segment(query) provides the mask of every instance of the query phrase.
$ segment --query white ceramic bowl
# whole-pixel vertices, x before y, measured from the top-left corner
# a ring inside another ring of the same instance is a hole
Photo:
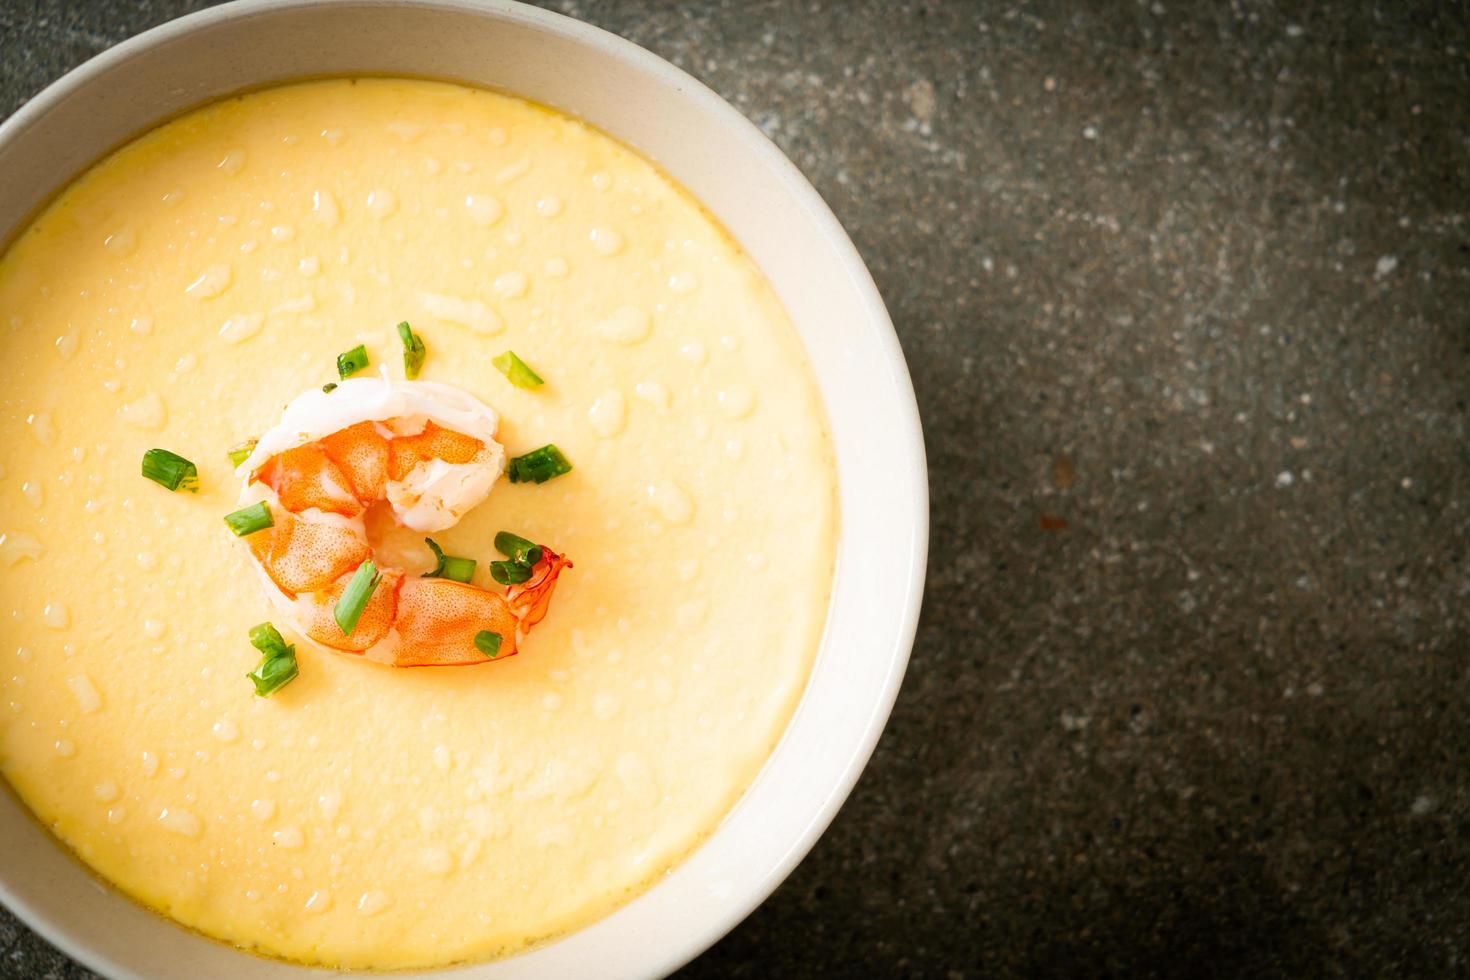
[[[757,129],[702,84],[631,42],[564,17],[510,2],[448,0],[244,0],[173,21],[103,53],[55,83],[0,127],[0,242],[79,171],[119,144],[178,112],[241,89],[312,75],[399,74],[455,80],[517,94],[581,117],[647,155],[698,197],[728,228],[769,277],[796,325],[815,370],[830,418],[839,472],[842,534],[830,618],[809,686],[783,739],[756,782],[707,843],[651,890],[592,926],[513,959],[425,973],[435,977],[647,977],[669,973],[714,943],[776,888],[831,821],[874,749],[904,672],[918,617],[927,549],[927,483],[921,430],[906,365],[880,297],[852,244],[813,188]],[[173,980],[300,977],[324,972],[253,958],[175,926],[101,886],[39,828],[12,796],[0,793],[0,900],[73,958],[110,977]]]

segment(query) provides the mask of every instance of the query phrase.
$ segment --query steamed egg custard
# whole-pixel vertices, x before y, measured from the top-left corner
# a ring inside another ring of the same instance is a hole
[[[772,752],[802,693],[825,619],[836,541],[835,471],[816,387],[792,326],[759,271],[698,204],[644,159],[578,121],[503,95],[422,80],[327,80],[272,88],[204,107],[148,133],[92,167],[12,240],[0,263],[0,770],[37,819],[99,875],[147,906],[211,937],[268,955],[350,969],[427,967],[512,953],[600,918],[666,873],[718,826]]]

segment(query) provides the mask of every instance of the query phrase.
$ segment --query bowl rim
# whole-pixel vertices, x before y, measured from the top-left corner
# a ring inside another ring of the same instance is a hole
[[[813,847],[848,797],[874,751],[896,701],[917,630],[927,566],[929,518],[927,461],[921,420],[906,360],[881,295],[858,251],[827,203],[802,173],[758,127],[703,82],[633,41],[575,18],[513,0],[233,0],[167,21],[119,42],[55,79],[0,124],[0,148],[19,139],[60,103],[144,52],[207,27],[309,7],[402,7],[459,12],[520,23],[596,49],[674,88],[722,127],[732,130],[800,201],[808,219],[837,254],[856,298],[869,316],[868,339],[883,362],[896,397],[897,423],[907,437],[891,456],[900,477],[902,497],[911,504],[893,558],[895,632],[887,674],[870,703],[861,738],[853,744],[839,772],[828,779],[829,794],[779,860],[754,885],[696,931],[662,943],[662,953],[649,955],[655,976],[673,973],[719,941],[770,896]],[[13,890],[0,866],[0,901],[30,928],[68,956],[106,977],[132,977],[136,971],[74,934],[67,924],[46,914]],[[733,814],[777,759],[811,690],[815,664],[801,698],[764,767],[729,813]],[[16,228],[21,228],[61,190],[115,146],[65,178]],[[718,837],[724,821],[695,852]],[[827,647],[831,609],[821,645]],[[837,567],[842,563],[840,538]]]

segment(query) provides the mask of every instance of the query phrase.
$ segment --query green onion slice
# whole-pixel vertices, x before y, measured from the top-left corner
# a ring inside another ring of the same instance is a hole
[[[171,491],[182,490],[196,494],[199,488],[198,471],[194,463],[168,450],[155,448],[146,451],[142,459],[141,472],[143,476]]]
[[[323,393],[329,394],[338,387],[337,383],[332,383],[324,384],[321,389]]]
[[[446,555],[433,539],[426,538],[425,541],[436,557],[437,563],[435,568],[421,577],[428,578],[443,578],[467,584],[472,580],[477,564],[474,559]]]
[[[268,697],[297,677],[299,672],[293,648],[289,655],[266,658],[251,672],[247,675],[254,684],[257,696]]]
[[[228,455],[233,465],[237,467],[244,463],[254,451],[258,443],[257,439],[248,439],[237,444],[228,450]]]
[[[426,356],[426,348],[421,338],[414,334],[408,322],[404,321],[397,324],[397,331],[402,341],[404,349],[403,361],[406,377],[411,380],[416,379],[419,375]]]
[[[541,386],[544,382],[540,376],[512,351],[508,350],[502,354],[492,359],[492,363],[514,386],[524,389],[531,389]]]
[[[474,643],[477,649],[490,659],[494,659],[498,657],[503,640],[501,635],[491,631],[485,630],[477,633],[474,639]]]
[[[573,466],[554,444],[549,444],[521,456],[512,458],[507,469],[511,483],[533,482],[539,484],[571,471]]]
[[[271,623],[265,622],[251,628],[249,632],[249,638],[252,645],[261,652],[266,659],[285,656],[294,656],[294,646],[286,644],[282,636]]]
[[[541,548],[533,542],[507,531],[501,531],[495,536],[494,543],[496,549],[517,564],[534,565],[541,559]]]
[[[510,560],[504,561],[494,561],[489,564],[490,573],[495,581],[506,586],[524,583],[531,577],[532,569],[530,565]]]
[[[334,608],[334,618],[344,635],[351,635],[382,577],[372,560],[368,559],[359,566]]]
[[[367,367],[369,363],[369,357],[364,344],[337,356],[337,367],[340,379],[346,379]]]
[[[262,653],[262,662],[246,676],[254,683],[257,696],[268,697],[299,675],[294,646],[287,644],[273,625],[268,622],[253,627],[249,632],[250,643]]]
[[[226,515],[224,520],[237,537],[244,537],[273,526],[273,517],[267,504],[262,501]]]

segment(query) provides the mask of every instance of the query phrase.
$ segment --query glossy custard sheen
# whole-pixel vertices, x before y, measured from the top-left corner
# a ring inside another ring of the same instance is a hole
[[[689,196],[636,154],[575,120],[502,95],[420,80],[338,80],[279,87],[205,107],[144,136],[93,167],[14,241],[0,267],[0,760],[6,778],[41,821],[97,872],[140,901],[214,937],[283,958],[341,966],[402,969],[500,955],[588,923],[650,884],[713,831],[765,762],[799,700],[823,628],[835,545],[834,471],[819,400],[795,333],[760,273]],[[542,486],[499,482],[485,503],[436,539],[451,553],[478,558],[483,586],[495,531],[509,529],[571,556],[548,616],[513,658],[480,666],[394,670],[319,650],[283,628],[299,648],[300,677],[270,699],[257,698],[245,674],[259,662],[246,631],[273,614],[245,553],[221,521],[241,492],[225,450],[274,426],[288,399],[336,378],[335,356],[363,342],[378,369],[402,377],[397,321],[409,319],[429,348],[422,379],[460,386],[502,414],[499,438],[511,456],[555,441],[576,469]],[[201,492],[172,494],[139,476],[141,454],[158,445],[199,463]],[[511,348],[547,380],[534,392],[515,389],[489,362]]]

